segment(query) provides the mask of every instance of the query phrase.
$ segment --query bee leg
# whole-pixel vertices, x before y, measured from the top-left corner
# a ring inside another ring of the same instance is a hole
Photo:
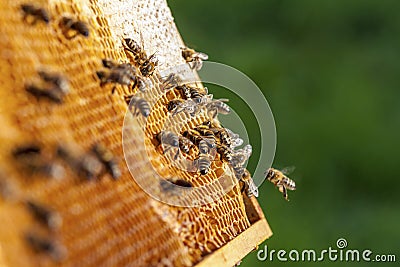
[[[246,184],[243,180],[239,180],[239,184],[242,184],[240,185],[241,189],[241,193],[244,193],[246,190]]]
[[[286,187],[284,185],[280,185],[279,190],[283,195],[283,196],[285,199],[285,200],[289,201]]]
[[[178,147],[176,154],[174,156],[174,160],[177,160],[180,153],[180,149]]]
[[[209,118],[210,116],[213,120],[214,119],[216,118],[218,113],[216,108],[212,108],[214,109],[210,109],[208,112]]]

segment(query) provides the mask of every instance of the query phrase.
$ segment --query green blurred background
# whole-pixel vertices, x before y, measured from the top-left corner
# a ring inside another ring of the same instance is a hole
[[[199,1],[171,0],[169,3],[181,34],[188,45],[209,54],[210,60],[224,63],[243,71],[259,85],[268,101],[275,117],[277,130],[277,148],[274,166],[280,168],[294,164],[297,168],[291,176],[297,183],[298,190],[289,194],[291,201],[286,203],[275,187],[266,182],[261,186],[259,200],[275,234],[267,241],[268,249],[317,249],[336,248],[336,240],[341,237],[347,239],[349,249],[370,249],[376,254],[396,254],[397,263],[377,264],[385,266],[398,266],[400,255],[400,205],[399,198],[400,176],[400,140],[400,1],[355,0],[351,1],[338,0],[332,1],[308,0],[297,1],[279,0],[217,1],[203,0]],[[244,259],[241,266],[360,266],[372,265],[367,263],[325,262],[321,263],[259,262],[254,252]],[[241,110],[239,101],[231,100],[230,105],[245,116],[247,111]],[[250,136],[253,147],[257,147],[259,140],[256,136]],[[254,169],[257,153],[254,153],[249,167]],[[213,90],[215,97],[226,97],[225,92],[218,96],[218,90]],[[245,125],[250,129],[257,126]]]

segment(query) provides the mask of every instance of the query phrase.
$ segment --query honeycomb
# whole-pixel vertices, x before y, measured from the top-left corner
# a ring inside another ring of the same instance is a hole
[[[125,164],[124,158],[136,162],[134,176],[153,176],[156,171],[166,177],[175,176],[189,181],[195,186],[202,186],[215,180],[226,167],[222,161],[213,161],[210,172],[206,175],[184,171],[172,165],[172,158],[162,154],[162,150],[154,144],[154,135],[160,132],[167,120],[166,106],[169,100],[181,97],[175,90],[166,92],[160,89],[160,73],[176,65],[185,63],[181,55],[180,47],[184,46],[165,0],[147,1],[39,1],[32,3],[45,9],[50,16],[50,23],[39,21],[33,23],[22,16],[21,4],[32,4],[24,1],[3,1],[0,17],[0,80],[2,88],[0,92],[0,118],[3,125],[0,135],[0,184],[5,181],[13,188],[9,197],[0,197],[0,266],[191,266],[232,239],[250,226],[239,186],[235,186],[230,192],[218,200],[202,206],[188,208],[171,206],[155,200],[143,191],[133,178]],[[95,180],[84,180],[75,172],[64,165],[65,175],[60,179],[45,177],[39,173],[31,174],[22,169],[11,155],[17,146],[35,142],[42,144],[44,156],[50,159],[58,145],[65,145],[80,153],[87,151],[96,143],[104,144],[118,159],[121,176],[116,182],[108,173]],[[101,59],[111,59],[121,62],[132,62],[131,55],[125,51],[121,41],[124,36],[140,41],[147,54],[158,53],[159,65],[151,79],[153,87],[145,93],[133,91],[126,86],[107,84],[101,86],[95,71],[103,69]],[[128,106],[124,99],[130,93],[144,97],[153,108],[147,120],[140,116],[131,131],[144,134],[145,140],[130,140],[133,145],[123,148],[121,139],[122,127]],[[61,104],[30,94],[26,91],[26,85],[38,83],[40,70],[62,73],[67,79],[70,87]],[[50,231],[38,223],[25,207],[28,199],[48,204],[62,216],[62,224],[58,229]],[[28,232],[38,233],[57,241],[61,256],[47,253],[38,253],[25,241]],[[68,17],[85,22],[90,28],[89,36],[78,35],[69,39],[60,22],[62,17]],[[209,119],[203,111],[194,117],[179,113],[170,124],[175,127],[192,128]],[[141,164],[148,156],[153,166],[149,167]]]

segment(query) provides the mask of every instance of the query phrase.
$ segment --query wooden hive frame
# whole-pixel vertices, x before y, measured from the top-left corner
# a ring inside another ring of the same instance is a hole
[[[100,86],[94,71],[101,69],[101,58],[111,58],[122,61],[130,60],[121,43],[122,38],[127,36],[141,41],[148,55],[157,51],[162,56],[157,71],[161,72],[176,65],[185,64],[180,49],[184,44],[174,23],[172,15],[165,0],[147,1],[143,0],[131,1],[51,1],[37,0],[34,4],[47,10],[50,15],[50,24],[25,22],[20,7],[27,1],[1,1],[3,9],[0,13],[0,63],[0,79],[3,88],[0,94],[0,117],[4,130],[0,132],[1,147],[0,152],[0,179],[10,181],[20,188],[11,200],[3,201],[0,196],[0,220],[3,224],[0,234],[0,266],[54,266],[54,261],[32,251],[23,241],[22,236],[25,231],[34,227],[42,230],[24,208],[25,199],[35,199],[50,204],[63,215],[64,222],[59,230],[50,234],[63,241],[70,252],[66,261],[61,262],[66,266],[120,266],[136,264],[143,266],[190,266],[197,263],[198,266],[230,266],[236,263],[272,234],[267,222],[255,198],[240,194],[240,188],[235,187],[231,195],[215,205],[190,209],[172,207],[159,203],[145,194],[132,178],[126,167],[120,164],[122,175],[119,181],[114,182],[105,178],[93,183],[84,183],[70,171],[65,171],[68,178],[60,181],[43,179],[36,174],[30,177],[18,167],[10,155],[16,145],[38,140],[45,146],[44,155],[49,156],[56,143],[75,144],[81,152],[87,150],[96,142],[103,143],[116,155],[122,158],[123,154],[119,131],[127,108],[122,96],[127,94],[125,86],[116,86],[116,93],[111,93],[112,85]],[[37,80],[37,71],[43,69],[68,74],[71,89],[62,105],[53,105],[26,94],[26,85]],[[63,15],[84,21],[89,25],[90,33],[89,37],[80,36],[68,39],[59,24]],[[155,112],[162,112],[167,97],[160,98],[159,78],[155,77],[151,79],[154,85],[147,100],[155,105]],[[234,235],[215,224],[207,216],[222,216],[221,209],[232,217],[237,216],[236,221],[227,226],[234,229]],[[205,234],[198,234],[195,227],[186,229],[187,233],[183,235],[178,224],[188,222],[202,214],[210,214],[202,217]],[[145,147],[139,148],[143,143],[133,139],[137,147],[126,155],[138,160],[146,155]],[[152,147],[151,136],[158,131],[160,119],[146,129],[146,145]],[[153,150],[153,161],[160,166],[168,164],[168,159],[159,158],[157,150]],[[189,119],[191,125],[195,125],[206,119],[203,115]],[[191,234],[196,234],[204,243],[200,248]],[[182,174],[186,179],[197,179],[197,176]],[[221,235],[214,239],[212,232],[221,231]],[[213,169],[208,176],[210,180],[215,174]],[[172,168],[160,170],[175,173]],[[236,206],[230,210],[229,202]],[[164,219],[164,212],[170,215]],[[209,246],[206,238],[211,238]]]

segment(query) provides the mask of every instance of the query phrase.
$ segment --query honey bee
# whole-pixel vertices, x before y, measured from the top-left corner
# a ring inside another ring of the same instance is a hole
[[[184,152],[185,154],[189,154],[190,152],[190,150],[193,146],[193,144],[189,139],[182,136],[179,136],[179,146],[180,150]]]
[[[242,184],[241,191],[246,193],[249,197],[253,195],[256,197],[260,196],[259,195],[259,192],[257,187],[254,182],[249,171],[246,169],[244,169],[241,180],[240,181]]]
[[[205,141],[204,139],[200,141],[198,146],[199,150],[199,153],[202,154],[208,154],[210,152],[210,148],[207,142],[208,141]]]
[[[49,23],[50,19],[49,15],[48,15],[47,11],[42,8],[35,6],[31,4],[23,4],[22,3],[21,8],[24,14],[23,19],[29,23],[29,24],[34,25],[38,20],[42,21],[47,24]],[[28,18],[31,17],[33,18],[29,21]]]
[[[185,99],[189,99],[191,98],[191,94],[190,89],[187,85],[182,85],[180,86],[176,86],[176,90],[183,96],[181,97]]]
[[[152,75],[155,69],[158,64],[158,60],[155,54],[155,53],[151,55],[148,57],[146,53],[143,49],[143,45],[141,46],[135,41],[134,40],[129,38],[125,38],[124,41],[124,45],[125,49],[133,54],[135,63],[138,65],[140,71],[143,76],[148,77]]]
[[[54,103],[59,104],[63,103],[64,93],[59,90],[55,87],[48,88],[44,88],[33,84],[30,84],[25,86],[25,90],[29,93],[31,94],[38,99],[42,98],[47,99]]]
[[[201,175],[203,175],[207,174],[211,165],[212,160],[212,156],[210,153],[210,148],[209,144],[206,140],[202,139],[199,143],[198,145],[199,151],[199,155],[197,161],[198,170],[200,171]]]
[[[101,83],[99,84],[102,86],[107,83],[117,83],[123,85],[129,85],[131,84],[131,80],[129,76],[127,76],[125,72],[123,70],[117,69],[116,70],[106,71],[97,71],[96,74],[98,78],[99,78]]]
[[[136,54],[140,53],[142,49],[141,48],[137,42],[132,39],[128,38],[125,38],[124,41],[125,45],[125,49],[129,51],[134,54]]]
[[[58,262],[63,260],[65,257],[67,253],[65,247],[58,243],[48,237],[43,236],[36,234],[32,232],[29,232],[25,234],[25,239],[26,241],[35,252],[40,253],[44,253],[49,254],[52,258],[53,260]]]
[[[167,105],[167,110],[170,112],[174,111],[178,106],[185,102],[184,100],[180,99],[176,99],[169,101]]]
[[[182,81],[182,80],[179,75],[174,73],[170,73],[164,80],[162,83],[161,88],[162,90],[166,91],[178,86]]]
[[[23,156],[28,156],[33,155],[35,156],[40,154],[42,149],[41,148],[39,144],[33,143],[29,143],[31,144],[22,145],[15,148],[12,153],[15,158],[17,158]]]
[[[203,62],[204,60],[208,60],[208,55],[200,52],[197,52],[193,49],[186,47],[182,48],[181,47],[182,53],[182,55],[186,62],[190,64],[191,69],[196,69],[194,70],[198,71],[202,68]]]
[[[85,37],[89,37],[89,28],[87,24],[87,23],[67,17],[63,17],[60,22],[64,29],[63,28],[63,33],[67,39],[71,39],[75,37],[80,34],[81,35]]]
[[[143,76],[148,77],[152,75],[158,65],[158,60],[155,54],[152,54],[150,57],[145,60],[139,65],[139,69]]]
[[[110,150],[109,150],[104,146],[100,144],[94,144],[92,148],[93,153],[97,156],[97,157],[104,165],[106,169],[111,175],[113,179],[117,180],[121,175],[121,171],[118,165],[118,163]]]
[[[296,186],[294,181],[289,178],[283,173],[285,171],[280,171],[273,168],[269,168],[266,173],[266,179],[267,179],[277,187],[279,191],[283,194],[283,197],[288,201],[288,197],[287,190],[296,190]]]
[[[187,130],[185,130],[182,134],[182,136],[189,139],[193,144],[198,145],[201,140],[203,140],[202,136],[201,135],[198,131],[191,129]]]
[[[184,112],[189,115],[193,117],[198,113],[199,109],[199,107],[197,103],[190,99],[189,99],[182,102],[178,105],[177,104],[174,110],[173,109],[172,115],[174,116],[181,112]],[[174,103],[178,103],[181,101],[177,101]]]
[[[102,86],[106,83],[117,83],[123,85],[130,85],[132,81],[136,83],[136,79],[135,70],[129,63],[122,63],[120,64],[108,59],[103,59],[102,62],[104,67],[108,68],[110,70],[108,71],[97,71],[96,73],[101,82],[101,86]]]
[[[160,180],[160,187],[163,192],[168,193],[175,195],[177,193],[176,191],[177,187],[176,186],[184,187],[185,188],[189,188],[193,187],[193,184],[189,182],[182,179],[168,179],[166,180]]]
[[[127,96],[125,99],[128,105],[129,103],[129,108],[131,111],[134,116],[138,116],[140,114],[139,113],[146,118],[150,115],[150,106],[148,102],[144,99],[139,97],[133,96]],[[132,112],[132,106],[134,107],[134,111]]]
[[[174,184],[182,187],[186,187],[188,188],[193,187],[193,184],[189,182],[182,179],[177,179],[175,180],[169,179],[170,182]]]
[[[204,93],[200,92],[198,88],[189,87],[191,88],[189,88],[190,96],[195,102],[200,103],[202,99],[205,95]]]
[[[244,146],[244,148],[236,150],[232,152],[233,155],[230,161],[230,163],[233,167],[242,166],[248,160],[252,153],[252,149],[251,145],[247,144],[249,145]]]
[[[28,200],[26,203],[27,208],[38,221],[47,227],[52,230],[56,230],[59,229],[62,223],[62,219],[60,215],[56,212],[53,210],[38,203]]]
[[[203,139],[210,149],[214,149],[216,146],[217,141],[213,131],[212,131],[208,125],[203,124],[195,127],[195,130],[201,135]]]
[[[222,147],[225,147],[230,150],[233,148],[232,139],[228,131],[228,129],[221,127],[211,127],[210,129],[219,140],[219,144],[220,143]]]
[[[135,70],[133,66],[131,64],[127,63],[120,63],[113,61],[115,60],[107,59],[102,59],[102,63],[105,68],[112,69],[120,69],[128,72],[129,74],[132,73],[132,75],[135,74]]]
[[[64,177],[65,173],[63,167],[52,159],[46,158],[42,155],[40,146],[36,144],[28,144],[19,146],[12,152],[13,156],[18,162],[20,164],[27,170],[31,173],[39,173],[56,179],[60,179]]]
[[[225,128],[225,129],[228,134],[230,138],[230,143],[232,148],[234,148],[243,144],[243,139],[240,138],[240,136],[229,129],[227,128]],[[251,149],[251,146],[250,147]]]
[[[211,164],[211,158],[209,154],[206,154],[200,153],[197,160],[196,159],[197,167],[201,175],[206,175],[208,172],[210,168]]]
[[[220,154],[221,160],[224,160],[228,162],[231,162],[233,157],[232,150],[231,148],[224,144],[218,143],[216,147],[218,153]]]
[[[40,76],[43,81],[52,85],[64,94],[67,94],[69,91],[69,85],[67,79],[63,76],[59,74],[55,73],[51,73],[41,70],[43,71],[38,71],[39,76]]]
[[[102,59],[103,66],[111,70],[112,71],[106,72],[102,71],[98,71],[97,74],[101,81],[101,86],[105,83],[110,82],[118,83],[122,85],[130,85],[133,81],[133,88],[137,87],[140,91],[145,92],[149,88],[153,86],[150,80],[146,78],[136,74],[136,70],[131,64],[127,63],[117,63],[112,60],[108,59]]]
[[[78,172],[78,174],[83,175],[87,180],[91,180],[98,177],[101,173],[103,169],[103,165],[97,157],[91,153],[87,153],[80,155],[74,155],[70,150],[63,146],[59,145],[56,151],[57,155],[62,159],[74,170]]]
[[[174,133],[170,131],[162,131],[156,135],[156,138],[158,142],[164,146],[164,145],[168,146],[165,148],[163,148],[165,153],[173,147],[174,148],[179,148],[179,136]]]

